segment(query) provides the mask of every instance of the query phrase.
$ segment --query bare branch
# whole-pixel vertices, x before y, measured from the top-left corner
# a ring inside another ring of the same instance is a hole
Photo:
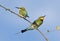
[[[48,41],[48,40],[44,34],[38,29],[36,29],[44,38],[46,41]]]
[[[0,7],[4,8],[6,10],[20,17],[21,18],[23,17],[20,16],[16,13],[9,9],[5,7],[0,4]],[[23,19],[27,21],[31,24],[31,23],[28,19],[24,18]]]

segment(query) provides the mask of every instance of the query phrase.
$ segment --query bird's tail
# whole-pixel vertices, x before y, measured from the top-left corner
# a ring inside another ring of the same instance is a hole
[[[20,31],[23,33],[27,31],[27,29],[26,29]]]
[[[30,26],[25,29],[20,31],[23,33],[29,30],[35,30]]]

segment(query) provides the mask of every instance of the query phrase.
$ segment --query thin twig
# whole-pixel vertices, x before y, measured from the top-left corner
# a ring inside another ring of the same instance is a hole
[[[20,15],[16,13],[9,9],[5,7],[0,4],[0,8],[1,7],[10,12],[20,17],[21,18],[23,17],[19,16]],[[27,21],[31,24],[31,23],[28,19],[24,18],[23,19]]]
[[[44,38],[46,41],[48,41],[48,40],[44,34],[38,29],[36,29]]]

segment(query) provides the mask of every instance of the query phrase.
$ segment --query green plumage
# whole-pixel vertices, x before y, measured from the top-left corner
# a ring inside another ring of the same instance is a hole
[[[32,23],[36,25],[36,27],[33,27],[36,29],[44,22],[39,19],[36,20]]]
[[[43,23],[44,17],[45,16],[41,16],[36,20],[27,28],[23,30],[21,30],[22,33],[26,31],[31,30],[38,29],[39,26]]]
[[[19,15],[24,18],[29,17],[25,8],[23,7],[15,7],[18,8],[19,12]]]

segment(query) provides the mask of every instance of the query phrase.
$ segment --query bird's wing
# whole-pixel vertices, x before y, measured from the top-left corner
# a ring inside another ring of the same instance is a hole
[[[28,15],[28,13],[25,8],[25,12],[24,10],[26,17],[30,17]]]

